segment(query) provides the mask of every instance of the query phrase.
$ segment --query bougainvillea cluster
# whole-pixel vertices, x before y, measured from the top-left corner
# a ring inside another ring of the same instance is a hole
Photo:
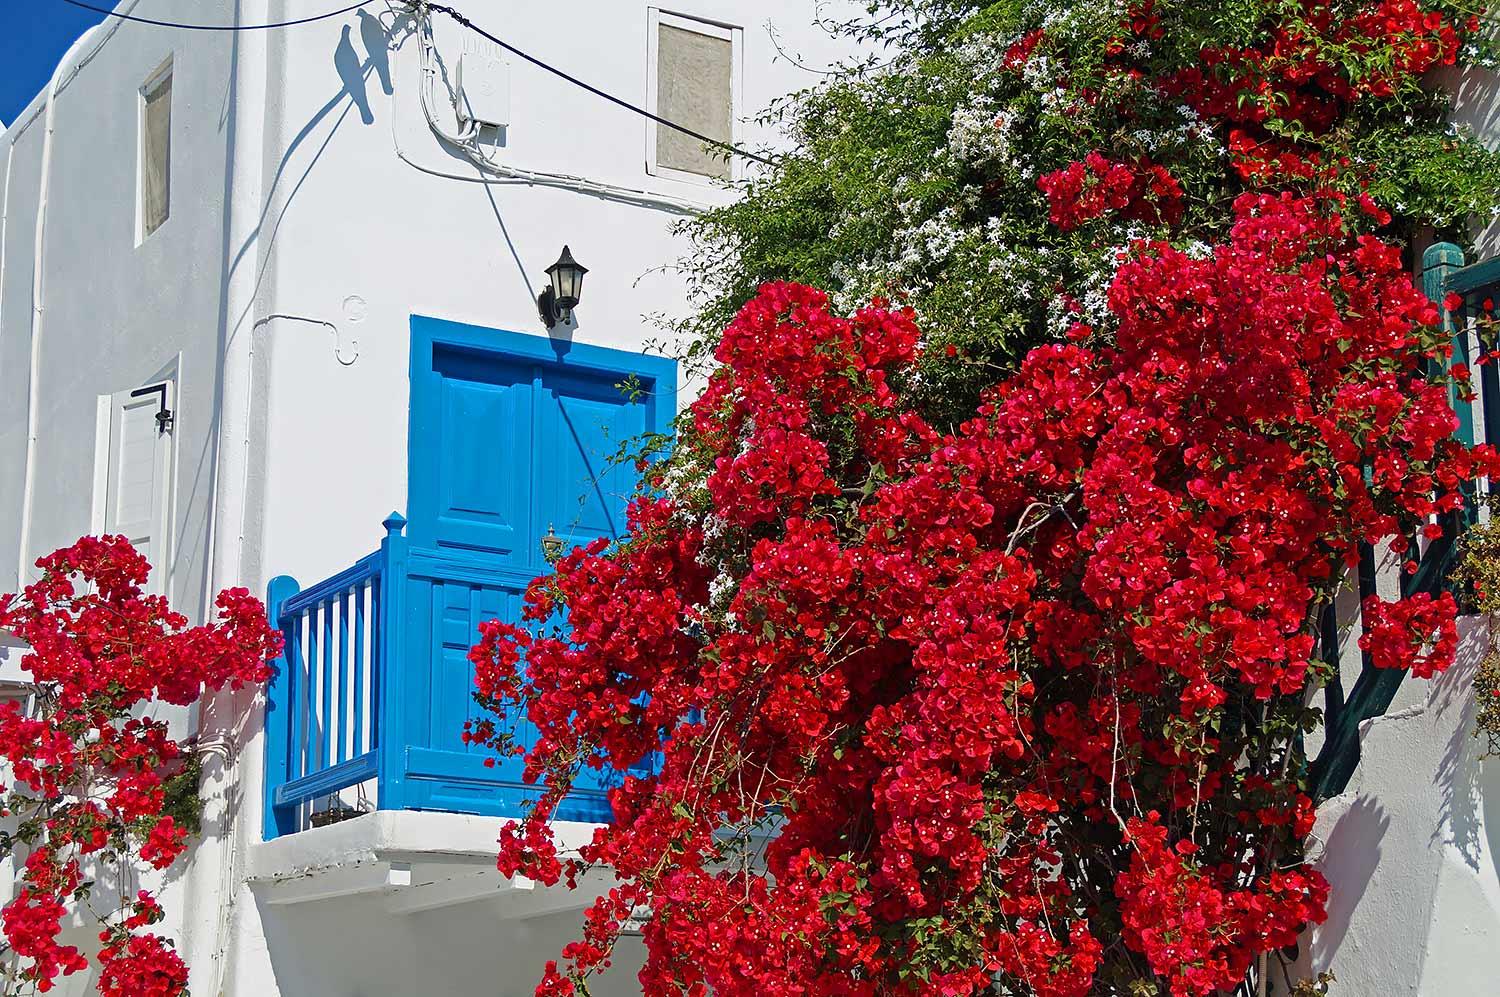
[[[605,867],[618,878],[537,990],[548,997],[585,992],[627,922],[644,924],[646,995],[1212,997],[1256,978],[1328,910],[1329,884],[1303,858],[1315,814],[1302,738],[1321,721],[1314,695],[1338,670],[1320,643],[1324,613],[1369,546],[1400,552],[1441,537],[1475,479],[1500,470],[1494,451],[1459,445],[1443,309],[1414,288],[1400,235],[1424,220],[1379,191],[1420,192],[1359,151],[1419,98],[1421,75],[1453,62],[1477,30],[1466,9],[1412,0],[1296,0],[1228,8],[1147,0],[1128,4],[997,5],[956,29],[958,78],[972,93],[942,122],[947,148],[900,181],[900,266],[857,273],[866,256],[826,270],[843,283],[837,300],[800,282],[765,282],[711,341],[714,370],[666,458],[644,469],[625,541],[575,550],[529,590],[523,624],[491,622],[473,653],[480,701],[500,714],[470,736],[517,754],[506,728],[522,716],[535,730],[524,759],[539,799],[501,838],[500,869],[552,883]],[[1453,661],[1457,605],[1448,594],[1364,602],[1361,647],[1373,667],[1433,676]],[[611,823],[575,852],[560,852],[548,823],[584,768],[618,772]],[[965,255],[985,265],[972,280],[921,282]],[[849,308],[849,289],[874,282],[895,299]],[[854,116],[892,76],[879,76],[842,107]],[[910,289],[927,314],[942,314],[937,335],[902,300]],[[789,190],[807,187],[805,164],[783,170]],[[828,239],[875,230],[850,216]],[[782,213],[748,236],[793,230]],[[939,6],[953,24],[982,5]]]
[[[1069,342],[1035,349],[964,425],[944,432],[903,401],[922,343],[908,312],[879,305],[842,318],[818,290],[769,284],[723,334],[719,370],[693,407],[678,450],[630,509],[631,541],[576,550],[530,590],[527,617],[539,625],[565,606],[568,624],[555,636],[492,623],[474,654],[485,699],[520,704],[538,730],[526,771],[547,787],[533,813],[502,838],[501,869],[552,881],[602,863],[623,881],[591,911],[585,937],[538,993],[568,994],[608,957],[615,932],[633,910],[647,909],[645,993],[948,995],[1001,991],[1054,997],[1155,992],[1206,997],[1240,984],[1252,962],[1324,917],[1327,883],[1300,859],[1314,809],[1298,784],[1305,697],[1329,664],[1315,659],[1314,624],[1363,543],[1382,543],[1462,501],[1460,485],[1500,463],[1453,440],[1437,308],[1414,288],[1396,248],[1348,230],[1342,197],[1246,194],[1236,203],[1230,238],[1203,257],[1144,242],[1119,267],[1109,292],[1114,334],[1075,325]],[[1452,661],[1454,603],[1446,598],[1366,605],[1372,663],[1431,675]],[[546,823],[581,765],[633,769],[656,754],[657,775],[626,778],[612,796],[615,820],[575,856],[555,853]]]
[[[87,537],[36,562],[41,577],[19,594],[0,597],[0,627],[30,647],[20,661],[32,681],[29,702],[13,700],[0,705],[0,759],[4,764],[3,809],[16,828],[0,838],[0,852],[23,859],[17,894],[0,913],[5,940],[21,961],[17,983],[41,993],[52,989],[58,977],[89,969],[89,958],[79,947],[62,942],[63,927],[78,915],[98,923],[99,993],[122,997],[171,997],[187,991],[187,969],[167,939],[145,930],[163,920],[163,910],[150,890],[129,888],[141,866],[165,870],[185,851],[189,829],[168,811],[167,781],[183,772],[190,752],[171,736],[167,723],[144,714],[149,703],[189,706],[206,691],[262,682],[281,645],[260,604],[243,589],[226,590],[216,598],[217,621],[194,627],[163,598],[143,592],[150,565],[123,536]]]
[[[1480,29],[1476,10],[1461,17],[1457,11],[1405,0],[1350,4],[1320,2],[1276,5],[1279,21],[1266,39],[1258,44],[1205,47],[1201,54],[1201,66],[1187,67],[1170,82],[1200,113],[1230,121],[1229,144],[1237,171],[1247,179],[1274,180],[1278,173],[1306,177],[1326,162],[1311,148],[1359,101],[1388,99],[1433,67],[1455,64],[1460,48],[1460,31],[1470,36]]]
[[[761,283],[787,281],[818,285],[846,313],[879,296],[910,304],[931,343],[958,347],[961,357],[930,349],[923,359],[923,410],[945,424],[963,421],[990,382],[979,358],[1011,370],[1030,347],[1060,338],[1076,315],[1063,306],[1062,288],[1096,329],[1112,323],[1104,297],[1118,254],[1138,238],[1168,238],[1181,249],[1221,242],[1234,198],[1246,190],[1333,188],[1354,199],[1364,191],[1384,214],[1362,224],[1399,243],[1436,228],[1438,237],[1462,243],[1469,222],[1494,217],[1500,181],[1500,159],[1468,125],[1477,115],[1451,112],[1457,73],[1495,67],[1497,44],[1468,0],[1280,0],[1211,4],[1176,0],[870,0],[871,15],[848,28],[880,51],[880,72],[836,72],[780,106],[777,115],[794,140],[774,168],[752,171],[740,198],[685,226],[700,242],[681,262],[696,305],[680,322],[684,362],[709,361],[721,330]]]
[[[1049,203],[1049,220],[1063,231],[1071,231],[1083,223],[1115,210],[1123,219],[1174,224],[1182,217],[1182,189],[1170,172],[1144,157],[1132,165],[1113,162],[1095,151],[1059,170],[1043,175],[1037,182]]]

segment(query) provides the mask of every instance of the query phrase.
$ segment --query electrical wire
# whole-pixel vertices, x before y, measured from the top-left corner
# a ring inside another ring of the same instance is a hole
[[[724,141],[716,139],[665,118],[592,85],[525,52],[481,28],[460,12],[449,6],[422,2],[418,5],[430,10],[446,14],[458,23],[516,56],[564,80],[612,103],[664,126],[732,154],[773,167],[776,163],[769,158]]]
[[[108,8],[77,0],[61,0],[67,4],[120,20],[162,27],[201,31],[222,31],[226,32],[277,29],[316,22],[349,13],[375,0],[362,0],[339,9],[305,17],[278,22],[244,25],[185,23],[154,19],[118,13]]]
[[[431,33],[431,20],[418,4],[414,20],[420,59],[418,88],[420,109],[432,134],[444,143],[454,148],[476,167],[480,175],[463,175],[425,165],[408,156],[401,145],[395,104],[390,117],[393,148],[398,159],[423,173],[444,179],[487,185],[519,184],[567,189],[621,202],[661,209],[688,216],[701,214],[709,205],[651,191],[625,187],[573,175],[525,170],[496,161],[480,149],[479,130],[475,122],[460,122],[461,130],[456,134],[449,132],[439,121],[433,109],[436,98],[432,92],[440,71],[433,63],[436,54]],[[396,44],[392,51],[402,52],[402,44]]]
[[[413,0],[414,5],[445,14],[456,22],[527,62],[624,109],[733,155],[773,167],[776,162],[770,158],[707,135],[668,119],[606,91],[566,72],[484,30],[459,11],[446,5],[425,3]],[[240,31],[276,29],[311,23],[349,13],[374,1],[364,0],[333,11],[285,21],[250,25],[216,25],[167,21],[117,13],[107,8],[79,0],[61,0],[67,4],[121,20],[185,30],[214,31]]]

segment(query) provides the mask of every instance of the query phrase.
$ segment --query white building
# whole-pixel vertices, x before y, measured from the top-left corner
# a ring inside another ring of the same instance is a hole
[[[197,32],[110,19],[78,41],[44,91],[0,137],[0,592],[25,580],[32,559],[91,531],[125,532],[151,553],[161,591],[197,619],[211,593],[232,584],[273,592],[296,638],[269,716],[250,690],[172,719],[205,750],[205,834],[165,885],[166,928],[188,960],[199,997],[525,994],[574,930],[592,895],[502,880],[492,867],[498,815],[515,810],[516,784],[465,754],[457,734],[471,707],[464,658],[477,619],[514,611],[517,588],[544,566],[542,539],[583,540],[615,529],[622,479],[606,460],[625,436],[663,424],[692,386],[645,345],[661,333],[648,316],[683,313],[683,287],[669,267],[688,248],[671,230],[676,219],[727,197],[714,176],[754,167],[703,156],[698,140],[666,131],[438,16],[421,23],[400,4],[376,0],[346,15],[274,31]],[[1478,766],[1465,691],[1482,642],[1469,632],[1460,667],[1432,684],[1408,681],[1384,716],[1364,724],[1362,764],[1346,792],[1324,807],[1316,838],[1336,890],[1331,919],[1302,946],[1309,969],[1334,968],[1343,994],[1477,995],[1494,989],[1487,954],[1500,938],[1500,888],[1494,862],[1496,779]],[[662,10],[647,0],[580,0],[570,6],[454,0],[488,32],[633,104],[751,149],[776,140],[753,120],[774,98],[816,81],[804,68],[835,61],[841,45],[812,25],[812,0],[683,0]],[[250,25],[302,17],[337,0],[124,0],[119,12],[158,20]],[[550,328],[538,312],[545,271],[566,244],[589,271],[575,316]],[[598,798],[582,794],[567,815],[577,836],[599,815]],[[633,953],[625,952],[602,994],[633,992]],[[15,648],[0,647],[0,684],[17,679]],[[1482,82],[1468,117],[1492,128]],[[646,393],[629,403],[613,385],[632,374]],[[92,992],[80,974],[63,992]]]
[[[200,32],[108,19],[71,48],[48,86],[4,133],[0,288],[0,592],[25,581],[37,556],[92,531],[125,532],[151,555],[158,587],[195,619],[215,590],[291,576],[307,587],[359,565],[360,575],[321,604],[348,645],[299,646],[302,663],[331,651],[335,680],[311,697],[315,730],[282,719],[307,707],[306,686],[279,689],[269,756],[257,694],[227,696],[175,721],[206,750],[206,832],[166,885],[167,930],[189,962],[198,995],[529,994],[544,965],[575,932],[586,895],[503,881],[492,867],[499,814],[514,811],[517,788],[464,753],[459,726],[471,707],[464,651],[478,616],[511,612],[519,585],[546,565],[539,541],[551,531],[570,543],[616,530],[626,478],[607,461],[623,439],[671,419],[679,387],[675,364],[646,352],[657,314],[682,315],[685,290],[669,266],[688,249],[672,224],[731,195],[717,182],[754,166],[704,155],[703,146],[503,50],[443,15],[418,20],[404,4],[376,0],[343,16],[271,31]],[[614,96],[716,138],[753,148],[777,139],[754,120],[775,98],[811,84],[845,49],[813,19],[840,10],[799,0],[684,0],[664,10],[645,0],[520,4],[457,0],[482,29]],[[293,19],[339,5],[298,0],[123,0],[118,13],[164,21],[248,25]],[[565,244],[589,272],[576,313],[549,329],[537,301]],[[328,810],[341,787],[343,806],[381,813],[308,830],[309,809]],[[393,509],[411,525],[375,557]],[[613,977],[616,993],[634,987],[628,954]],[[632,402],[614,385],[633,375],[645,393]],[[598,800],[583,798],[573,817],[598,816]],[[278,787],[291,802],[268,820]],[[420,643],[395,654],[398,633]],[[69,992],[93,992],[80,973]]]

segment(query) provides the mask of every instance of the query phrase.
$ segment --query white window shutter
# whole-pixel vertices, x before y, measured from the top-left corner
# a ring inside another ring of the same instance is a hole
[[[733,143],[734,87],[734,31],[665,13],[659,15],[655,45],[655,112],[670,121],[723,143]],[[706,147],[703,140],[659,124],[655,126],[655,166],[710,177],[730,179],[733,167],[721,149]]]
[[[167,555],[168,503],[171,463],[171,432],[162,428],[156,416],[163,406],[170,410],[175,403],[171,382],[165,382],[145,392],[124,391],[112,395],[104,527],[106,533],[124,535],[148,560],[153,568],[145,591],[163,595]]]
[[[172,74],[169,66],[142,93],[140,161],[140,239],[149,236],[168,219],[170,211],[171,109],[172,89]]]

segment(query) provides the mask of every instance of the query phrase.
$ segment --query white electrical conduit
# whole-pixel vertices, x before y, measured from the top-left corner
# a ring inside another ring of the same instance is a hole
[[[5,141],[6,153],[3,194],[0,194],[0,330],[3,330],[4,295],[5,281],[7,236],[10,193],[10,184],[14,153],[14,140]],[[18,574],[10,590],[19,592],[22,588],[22,577]],[[0,141],[5,139],[4,131],[0,131]],[[5,582],[0,579],[0,587],[5,587]]]
[[[34,466],[38,429],[40,373],[40,351],[45,313],[44,302],[45,238],[55,121],[56,98],[61,79],[75,56],[99,28],[93,25],[73,42],[52,73],[47,90],[43,142],[33,248],[32,312],[30,330],[29,377],[27,399],[27,435],[22,484],[22,501],[17,572],[18,588],[27,581]]]
[[[276,190],[265,186],[264,150],[280,148],[285,110],[268,99],[270,55],[275,34],[268,32],[238,32],[229,69],[233,99],[225,167],[229,178],[224,218],[226,251],[219,367],[220,381],[214,425],[213,464],[204,591],[205,616],[218,589],[244,583],[248,492],[252,474],[255,373],[254,321],[262,256],[261,221]],[[251,803],[257,783],[251,774],[248,794],[242,784],[245,769],[255,767],[258,754],[240,751],[257,715],[254,689],[226,689],[198,701],[198,729],[203,740],[223,745],[221,765],[205,765],[200,789],[206,797],[224,801],[215,849],[210,850],[206,839],[185,878],[190,910],[212,911],[212,917],[184,923],[185,940],[199,980],[212,985],[193,988],[213,997],[222,996],[236,949],[234,928],[244,850],[259,835],[243,816],[259,812]],[[272,21],[270,0],[238,0],[234,7],[238,24]]]
[[[424,5],[418,3],[415,14],[420,54],[419,102],[429,128],[440,141],[456,148],[483,173],[493,174],[495,178],[479,177],[451,173],[419,164],[406,155],[400,146],[395,111],[397,101],[392,101],[391,125],[393,145],[398,158],[422,172],[442,178],[482,184],[520,184],[561,188],[648,207],[658,208],[685,215],[698,215],[709,209],[708,205],[641,189],[629,188],[572,175],[525,170],[500,163],[480,151],[477,126],[470,122],[457,134],[450,133],[439,124],[432,109],[432,90],[437,73],[431,59],[433,47],[431,23]]]
[[[435,49],[430,19],[426,15],[424,6],[418,25],[421,61],[421,78],[419,82],[419,98],[422,109],[431,129],[444,142],[461,146],[477,139],[479,126],[475,121],[459,122],[463,128],[456,134],[449,134],[437,124],[432,108],[437,70],[433,63],[432,56]]]
[[[340,365],[351,366],[356,362],[359,356],[359,341],[351,339],[347,345],[353,356],[345,359],[345,344],[341,329],[333,322],[312,317],[288,313],[272,313],[260,317],[255,320],[253,328],[257,328],[277,320],[296,322],[322,326],[333,334],[335,358]]]

